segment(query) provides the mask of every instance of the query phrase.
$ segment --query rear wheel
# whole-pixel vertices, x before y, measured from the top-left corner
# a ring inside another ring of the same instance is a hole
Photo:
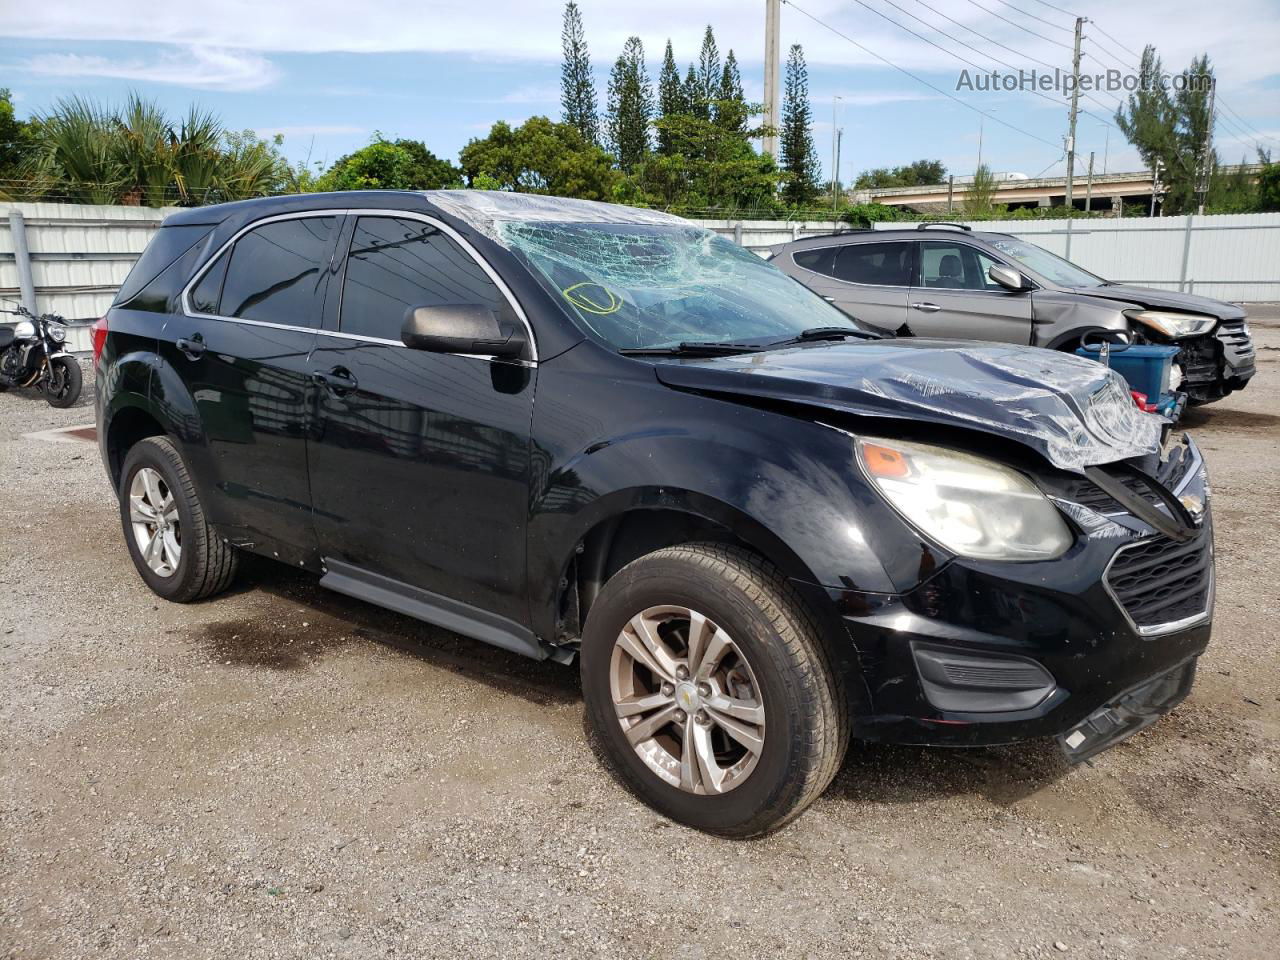
[[[222,541],[208,524],[183,459],[174,444],[166,437],[152,437],[139,441],[127,454],[122,471],[119,492],[121,521],[130,554],[140,575],[155,594],[175,602],[190,602],[221,592],[232,582],[239,558],[234,548]]]
[[[815,624],[786,578],[761,557],[712,543],[662,549],[632,562],[606,584],[590,610],[580,650],[583,689],[592,729],[607,762],[641,799],[676,821],[722,836],[747,837],[775,830],[803,811],[831,783],[848,744],[848,711],[843,689],[837,683]]]

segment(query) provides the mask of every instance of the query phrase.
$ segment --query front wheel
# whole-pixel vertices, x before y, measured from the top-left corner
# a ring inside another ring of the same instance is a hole
[[[73,406],[78,400],[82,391],[82,372],[79,364],[75,359],[68,357],[59,357],[50,362],[49,378],[43,386],[44,395],[50,406],[57,408],[67,408]]]
[[[835,677],[817,627],[787,578],[763,559],[748,552],[715,544],[695,544],[662,549],[632,562],[607,583],[590,609],[580,649],[583,690],[592,730],[607,763],[642,800],[673,819],[711,833],[738,839],[768,833],[793,819],[826,789],[840,766],[850,736],[845,692]]]

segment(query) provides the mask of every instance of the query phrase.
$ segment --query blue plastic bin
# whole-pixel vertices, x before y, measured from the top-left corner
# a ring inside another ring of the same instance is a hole
[[[1170,390],[1170,376],[1173,360],[1180,348],[1173,346],[1111,344],[1109,366],[1124,377],[1132,389],[1146,395],[1151,403],[1158,403]],[[1078,355],[1096,361],[1100,361],[1100,346],[1089,345],[1075,350]]]

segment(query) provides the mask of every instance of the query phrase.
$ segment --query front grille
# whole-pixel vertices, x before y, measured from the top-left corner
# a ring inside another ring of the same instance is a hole
[[[1212,561],[1208,537],[1202,535],[1189,542],[1179,543],[1163,536],[1154,536],[1122,549],[1116,553],[1106,575],[1106,582],[1113,595],[1137,627],[1157,632],[1154,628],[1199,616],[1208,610],[1212,585]]]
[[[1238,320],[1222,321],[1217,328],[1217,335],[1220,340],[1235,346],[1242,346],[1248,343],[1250,338],[1246,330],[1246,322],[1243,318]]]
[[[1069,499],[1099,513],[1127,512],[1125,508],[1100,487],[1088,480],[1080,479],[1068,494]],[[1192,464],[1192,457],[1185,453],[1174,462],[1162,465],[1159,482],[1169,490],[1177,490]],[[1110,475],[1143,500],[1155,506],[1162,506],[1164,502],[1145,482],[1128,472],[1114,471]]]

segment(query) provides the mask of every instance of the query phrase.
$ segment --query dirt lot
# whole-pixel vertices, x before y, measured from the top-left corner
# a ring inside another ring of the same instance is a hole
[[[445,956],[884,957],[1276,957],[1280,922],[1280,308],[1254,314],[1261,372],[1250,389],[1187,419],[1210,459],[1216,501],[1219,586],[1215,637],[1189,701],[1155,727],[1077,770],[1064,769],[1045,745],[966,752],[856,746],[832,789],[796,824],[761,842],[726,843],[670,824],[631,799],[600,769],[582,735],[583,710],[575,670],[531,662],[316,588],[309,579],[263,561],[246,563],[234,594],[186,608],[156,601],[130,567],[112,498],[93,444],[23,439],[31,431],[90,422],[90,406],[55,412],[27,391],[0,395],[0,481],[4,492],[0,560],[0,954],[6,957],[426,957]]]

